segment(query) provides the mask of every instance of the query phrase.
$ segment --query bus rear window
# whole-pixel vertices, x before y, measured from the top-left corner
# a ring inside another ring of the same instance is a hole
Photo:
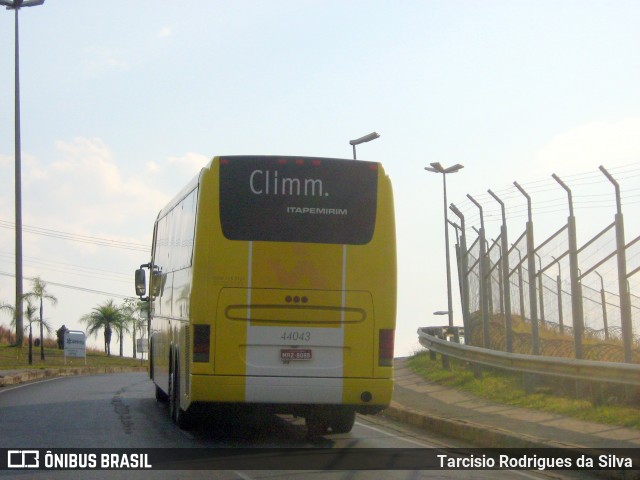
[[[320,158],[278,157],[220,157],[220,215],[223,234],[227,239],[249,241],[270,241],[345,244],[366,244],[371,240],[375,226],[377,198],[378,163]]]

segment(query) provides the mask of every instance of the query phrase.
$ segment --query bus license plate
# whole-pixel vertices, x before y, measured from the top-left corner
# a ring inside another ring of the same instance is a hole
[[[286,362],[289,361],[304,361],[312,359],[312,349],[281,349],[280,354],[281,360]]]

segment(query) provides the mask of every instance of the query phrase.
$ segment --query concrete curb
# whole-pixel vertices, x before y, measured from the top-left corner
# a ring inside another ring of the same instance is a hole
[[[520,433],[515,433],[495,427],[474,423],[459,419],[446,418],[418,411],[409,407],[404,406],[392,401],[389,407],[382,412],[382,414],[397,421],[433,432],[442,435],[469,442],[481,447],[490,448],[537,448],[542,449],[547,448],[554,449],[558,448],[574,450],[585,449],[595,453],[596,449],[544,439]],[[600,478],[611,480],[636,480],[640,477],[636,471],[620,470],[594,470],[590,471]]]
[[[583,447],[539,438],[521,433],[516,434],[512,432],[495,427],[473,423],[466,420],[447,418],[415,410],[392,401],[390,406],[384,410],[383,414],[398,421],[439,434],[470,442],[481,447],[492,448],[561,448],[578,449]]]
[[[55,368],[24,370],[17,372],[4,375],[0,369],[0,387],[19,384],[31,381],[49,378],[67,376],[117,373],[132,372],[139,372],[148,371],[147,367],[98,367],[85,366],[81,367]]]

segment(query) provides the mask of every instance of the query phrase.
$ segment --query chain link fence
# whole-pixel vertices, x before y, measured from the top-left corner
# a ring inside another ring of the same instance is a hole
[[[530,199],[519,185],[515,184],[528,199],[529,220],[526,229],[509,245],[504,214],[500,235],[495,239],[487,239],[483,227],[469,237],[463,214],[453,204],[450,209],[462,220],[456,247],[466,342],[473,345],[510,352],[640,364],[640,235],[627,242],[624,235],[624,221],[618,185],[604,168],[599,167],[616,188],[618,210],[614,221],[582,245],[578,246],[571,191],[557,176],[553,177],[568,192],[570,212],[566,225],[542,241],[534,242],[534,228]],[[496,200],[500,201],[496,195],[489,191]]]

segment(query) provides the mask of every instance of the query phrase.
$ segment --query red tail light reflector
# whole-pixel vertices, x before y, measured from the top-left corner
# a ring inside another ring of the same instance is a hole
[[[379,332],[379,366],[393,366],[394,350],[394,336],[395,330],[391,329],[381,329]]]
[[[199,362],[208,363],[210,360],[210,325],[193,325],[193,362]]]

